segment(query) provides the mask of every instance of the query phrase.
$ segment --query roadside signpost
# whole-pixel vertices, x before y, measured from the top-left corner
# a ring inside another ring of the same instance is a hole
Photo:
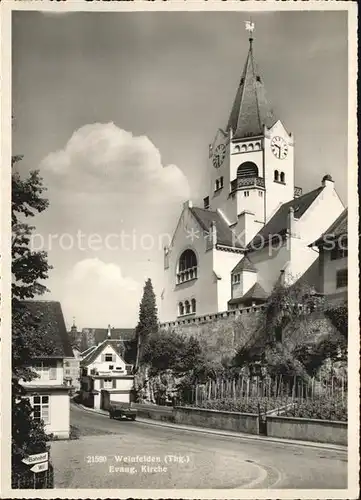
[[[32,466],[30,470],[35,473],[42,472],[44,472],[48,470],[48,466],[49,462],[47,460],[46,462],[38,463],[33,466]]]
[[[47,452],[43,452],[45,453],[40,453],[32,455],[30,455],[23,459],[22,462],[27,465],[33,465],[42,462],[48,462],[49,458],[49,453]]]
[[[27,456],[21,461],[26,465],[30,466],[30,471],[34,472],[33,473],[34,481],[34,488],[36,488],[36,474],[41,472],[45,472],[45,485],[47,484],[47,480],[46,471],[48,471],[49,465],[49,455],[48,451],[46,452],[40,453]]]

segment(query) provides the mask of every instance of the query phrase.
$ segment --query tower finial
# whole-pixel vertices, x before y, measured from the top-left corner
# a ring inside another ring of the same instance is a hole
[[[249,43],[250,41],[250,45],[252,48],[253,36],[253,32],[255,28],[255,23],[250,20],[246,21],[245,22],[245,28],[250,34]]]

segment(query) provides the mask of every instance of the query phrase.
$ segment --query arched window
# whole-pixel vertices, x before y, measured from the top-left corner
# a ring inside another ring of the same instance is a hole
[[[193,298],[191,301],[192,312],[195,313],[196,311],[196,300]]]
[[[215,182],[215,190],[218,190],[219,188],[219,182],[218,178]]]
[[[177,284],[182,283],[189,280],[197,278],[197,259],[196,255],[193,250],[187,249],[181,254],[178,265],[177,280]]]
[[[235,147],[235,152],[239,152],[240,151],[240,147],[241,146],[237,145]]]
[[[256,142],[255,145],[255,150],[260,150],[261,146],[260,142]]]
[[[180,302],[178,306],[178,308],[179,316],[185,315],[184,314],[184,307],[182,302]]]
[[[185,314],[190,314],[191,312],[191,308],[190,303],[187,299],[185,302]]]
[[[279,179],[279,174],[278,170],[275,170],[274,173],[274,181],[277,181],[278,183]]]
[[[247,152],[247,146],[246,145],[242,145],[241,150],[243,152]]]
[[[237,178],[250,177],[258,177],[258,168],[256,164],[252,162],[244,162],[238,167],[237,172]]]
[[[283,184],[285,181],[285,174],[286,173],[282,172],[280,174],[280,180]]]
[[[248,150],[251,151],[255,150],[254,149],[254,144],[250,143],[248,146]]]

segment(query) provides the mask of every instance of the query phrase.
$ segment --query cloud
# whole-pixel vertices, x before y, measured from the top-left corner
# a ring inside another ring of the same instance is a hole
[[[120,194],[128,198],[143,196],[148,203],[164,204],[169,199],[185,200],[189,197],[189,186],[186,178],[179,168],[174,165],[163,166],[160,153],[151,141],[145,136],[136,137],[131,133],[119,128],[113,123],[102,124],[97,123],[84,126],[75,131],[63,149],[50,153],[42,162],[41,167],[46,175],[50,176],[58,189],[95,194],[99,193]]]
[[[69,318],[75,314],[77,323],[84,326],[97,327],[105,327],[109,323],[115,326],[134,327],[137,321],[139,303],[141,296],[142,286],[129,276],[123,276],[120,266],[113,263],[106,263],[98,258],[88,258],[76,263],[68,273],[65,279],[66,294],[63,301],[65,315]]]

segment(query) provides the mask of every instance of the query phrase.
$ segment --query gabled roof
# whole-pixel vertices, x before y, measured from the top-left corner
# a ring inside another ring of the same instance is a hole
[[[348,219],[348,209],[346,208],[339,216],[323,234],[313,243],[308,246],[322,246],[326,242],[325,238],[327,237],[328,242],[332,241],[332,240],[344,235],[347,235]]]
[[[136,341],[125,341],[114,339],[107,339],[99,344],[99,345],[92,350],[82,359],[81,363],[83,366],[87,366],[93,362],[102,352],[106,346],[111,345],[117,354],[127,363],[131,364],[135,362],[136,354]]]
[[[250,38],[250,45],[246,61],[229,119],[227,127],[227,131],[232,130],[234,139],[260,135],[263,133],[263,124],[269,128],[275,124],[277,120],[269,106],[266,99],[263,83],[256,66],[253,55],[252,41]]]
[[[288,225],[288,217],[289,209],[292,207],[294,211],[294,218],[299,220],[319,195],[325,187],[321,186],[290,201],[281,205],[281,206],[273,216],[257,234],[248,245],[249,250],[256,250],[257,245],[269,240],[271,236],[278,235],[282,235],[286,234]]]
[[[265,300],[267,299],[268,295],[263,288],[257,281],[246,293],[242,298],[244,300],[252,299]]]
[[[82,334],[86,333],[90,335],[94,340],[95,346],[102,342],[108,338],[108,328],[82,328]],[[114,339],[131,340],[135,338],[135,328],[111,328],[111,338]]]
[[[217,239],[218,244],[226,246],[239,248],[243,248],[239,241],[237,240],[236,236],[222,217],[217,211],[213,211],[196,207],[193,207],[189,209],[193,215],[204,231],[209,232],[213,221],[216,225]]]
[[[248,292],[241,297],[232,299],[228,301],[228,304],[231,305],[238,304],[242,304],[248,301],[254,300],[259,301],[266,301],[268,296],[267,294],[259,283],[257,282],[252,286]]]
[[[249,256],[244,256],[238,263],[232,271],[232,274],[239,273],[243,271],[257,272],[257,270],[253,263],[252,263],[248,257]]]
[[[67,332],[60,302],[52,301],[27,300],[20,303],[24,310],[24,315],[30,312],[31,320],[36,328],[36,339],[39,345],[40,350],[38,358],[55,358],[74,357],[72,348],[69,336]],[[34,327],[29,322],[30,329]]]

